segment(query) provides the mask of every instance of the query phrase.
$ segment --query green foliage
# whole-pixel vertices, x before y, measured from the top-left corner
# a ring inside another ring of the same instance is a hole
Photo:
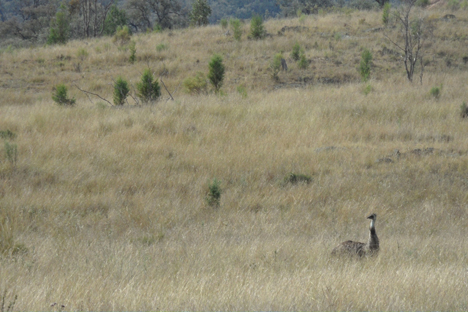
[[[162,27],[159,23],[155,23],[154,28],[153,26],[153,30],[155,33],[159,33],[162,32],[163,28]]]
[[[238,93],[240,94],[242,98],[247,98],[247,91],[244,85],[239,85],[238,87],[237,85],[237,89],[236,87]]]
[[[235,40],[239,41],[241,40],[242,32],[242,25],[240,20],[238,19],[230,19],[230,25],[233,32],[233,37],[234,35]]]
[[[127,27],[129,26],[124,26],[122,27],[118,26],[116,30],[115,34],[113,38],[113,42],[122,46],[126,44],[130,41],[131,37],[131,33],[129,28]]]
[[[68,98],[67,91],[68,93],[67,87],[63,84],[59,84],[55,86],[53,91],[52,96],[53,101],[60,105],[74,105],[76,101],[75,98]]]
[[[364,82],[368,81],[370,77],[371,69],[372,54],[371,53],[368,49],[364,49],[361,56],[361,60],[359,69],[361,77]]]
[[[299,61],[302,50],[298,42],[296,42],[292,49],[291,56],[291,58],[295,61]]]
[[[82,48],[80,48],[77,53],[77,57],[82,61],[87,58],[89,54],[88,53],[86,49]]]
[[[121,77],[118,77],[114,84],[114,88],[113,99],[115,105],[123,105],[125,102],[128,95],[130,91],[129,87],[128,82]]]
[[[12,130],[6,129],[8,130],[0,131],[0,138],[5,139],[14,139],[16,138],[16,134],[11,131]]]
[[[264,38],[265,34],[265,33],[262,16],[257,15],[251,18],[250,34],[251,38],[256,39],[260,39]]]
[[[136,84],[137,92],[138,90],[137,96],[145,103],[147,103],[155,101],[161,96],[161,92],[159,84],[157,80],[154,80],[152,72],[148,69],[146,69],[143,74],[140,82]]]
[[[190,24],[193,26],[203,26],[208,24],[209,22],[208,18],[211,14],[212,12],[207,0],[197,0],[193,3],[192,10],[189,15],[190,20]]]
[[[206,76],[201,72],[197,72],[195,76],[186,78],[183,82],[184,89],[186,93],[192,94],[196,94],[207,93],[207,83]]]
[[[167,50],[168,48],[167,44],[163,43],[161,43],[157,45],[156,48],[157,51],[160,52],[164,50]]]
[[[215,90],[215,93],[219,91],[223,83],[225,71],[225,68],[223,64],[223,60],[221,56],[217,54],[215,54],[211,59],[210,63],[209,64],[209,69],[208,78],[213,86]]]
[[[51,25],[49,31],[49,35],[47,40],[47,44],[51,45],[58,44],[65,44],[69,37],[69,18],[66,12],[66,7],[62,4],[54,19],[51,21]]]
[[[10,163],[14,168],[16,165],[18,156],[17,145],[15,144],[10,144],[9,142],[5,141],[4,143],[4,147],[6,159],[10,162]]]
[[[461,106],[460,107],[460,116],[463,118],[467,118],[468,116],[468,107],[466,103],[467,102],[463,102]]]
[[[310,184],[312,181],[312,177],[308,175],[302,174],[290,173],[289,175],[284,178],[284,184],[296,184],[301,183]]]
[[[119,27],[123,27],[127,25],[127,19],[126,12],[124,9],[120,10],[115,3],[114,5],[112,5],[106,17],[104,24],[103,33],[106,35],[110,36],[114,35]]]
[[[272,77],[274,80],[278,80],[279,78],[279,76],[278,75],[281,69],[281,61],[283,58],[282,52],[275,55],[275,56],[270,64],[270,68],[272,72]]]
[[[226,29],[228,26],[228,22],[226,18],[224,18],[220,20],[220,24],[223,29]]]
[[[370,84],[366,84],[366,85],[363,90],[363,93],[367,96],[373,89],[371,85]]]
[[[222,190],[220,186],[220,181],[215,178],[208,186],[208,190],[205,198],[208,205],[212,207],[219,207],[221,198]]]
[[[447,8],[453,11],[456,11],[460,9],[460,2],[457,0],[448,0],[447,4]]]
[[[299,59],[297,63],[299,69],[305,69],[307,68],[309,64],[308,60],[307,60],[304,52],[301,52]]]
[[[436,87],[432,87],[430,91],[430,95],[437,100],[439,99],[441,94],[442,88],[442,86],[438,87],[437,85]]]
[[[129,58],[129,62],[133,64],[136,60],[136,43],[135,41],[131,41],[131,43],[129,45],[130,54]]]
[[[387,26],[389,22],[389,18],[391,6],[390,2],[385,2],[384,7],[383,5],[382,17],[382,21],[385,26]]]

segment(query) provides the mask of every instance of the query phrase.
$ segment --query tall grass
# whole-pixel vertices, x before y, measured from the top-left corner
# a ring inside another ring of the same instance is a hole
[[[467,71],[446,68],[437,62],[425,68],[425,85],[408,84],[401,67],[392,69],[391,57],[375,53],[371,94],[363,95],[358,73],[359,51],[353,56],[345,49],[352,41],[340,40],[331,52],[358,61],[341,67],[339,76],[352,72],[357,81],[333,85],[316,83],[299,88],[275,88],[267,70],[273,53],[309,37],[299,32],[257,41],[226,39],[218,27],[210,27],[137,36],[138,57],[134,65],[129,65],[126,54],[114,47],[95,55],[93,46],[101,46],[107,41],[91,41],[83,67],[88,79],[78,82],[82,88],[110,97],[112,78],[124,72],[130,84],[137,82],[148,63],[138,58],[146,56],[153,71],[168,69],[165,85],[173,91],[185,75],[206,70],[211,53],[230,50],[226,56],[226,95],[173,93],[175,101],[160,101],[154,106],[109,108],[78,94],[76,106],[68,110],[53,104],[48,86],[74,79],[81,74],[54,67],[58,56],[75,56],[80,42],[73,42],[64,47],[40,48],[1,55],[2,69],[23,80],[0,78],[8,86],[0,106],[0,130],[15,132],[18,158],[14,167],[0,152],[0,219],[8,223],[8,238],[25,252],[3,253],[0,259],[0,291],[17,296],[14,308],[20,310],[51,310],[54,303],[66,310],[464,310],[468,309],[467,269],[467,228],[468,124],[460,115],[460,103],[466,100]],[[378,213],[376,228],[382,245],[379,257],[362,261],[334,261],[328,256],[335,245],[347,239],[365,241],[368,234],[367,213]],[[343,16],[335,14],[306,19],[302,25],[331,33]],[[215,177],[222,182],[222,203],[216,210],[206,204],[207,182]],[[333,70],[320,65],[324,50],[309,49],[317,75],[333,76]],[[12,88],[33,77],[41,80],[34,95]],[[269,34],[289,23],[293,26],[298,20],[274,20],[264,23]],[[428,93],[428,87],[444,83],[444,96],[435,102]],[[292,172],[310,176],[310,183],[283,183]],[[364,13],[355,11],[348,22],[358,34]],[[51,66],[34,65],[28,74],[20,69],[37,56]],[[249,97],[243,97],[235,91],[242,77],[249,88]],[[382,24],[378,12],[367,15],[365,23]],[[292,83],[295,69],[281,74],[281,83]],[[168,42],[169,50],[154,52],[154,42]],[[190,51],[181,62],[182,39]],[[328,47],[328,40],[317,39],[320,47]],[[153,59],[147,48],[165,62]],[[245,56],[238,44],[252,52]],[[378,161],[387,157],[393,162]]]

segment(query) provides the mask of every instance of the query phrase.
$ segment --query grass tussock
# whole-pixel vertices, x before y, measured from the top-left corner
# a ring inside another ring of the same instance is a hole
[[[256,41],[226,37],[219,25],[132,37],[136,43],[136,61],[128,63],[129,53],[112,44],[112,38],[1,54],[0,85],[5,96],[0,99],[0,238],[0,293],[8,293],[15,309],[22,310],[179,310],[468,310],[468,288],[466,284],[468,175],[468,122],[459,114],[466,99],[466,65],[447,67],[445,61],[436,57],[426,66],[423,85],[407,83],[402,65],[391,60],[393,56],[379,53],[384,43],[381,33],[365,31],[382,23],[380,12],[351,12],[306,17],[300,24],[310,30],[276,35],[284,26],[299,26],[298,19],[266,21],[265,29],[275,36]],[[154,105],[124,105],[116,109],[71,87],[73,80],[82,88],[112,99],[113,80],[122,74],[134,86],[148,66],[174,94],[175,101],[166,101],[167,93]],[[361,261],[336,261],[329,256],[333,247],[347,239],[365,241],[368,234],[366,215],[373,212],[380,215],[376,225],[382,248],[378,257]],[[176,88],[185,79],[207,71],[208,60],[215,52],[221,54],[227,70],[221,95],[205,92],[188,93]],[[297,41],[311,62],[308,69],[300,71],[292,64],[287,72],[279,72],[279,82],[274,82],[268,69],[274,54],[283,51],[287,57]],[[372,91],[365,95],[358,71],[362,45],[373,51]],[[52,85],[67,84],[69,96],[77,99],[74,107],[59,107],[51,98]],[[464,31],[460,23],[464,10],[455,22],[440,24],[431,49],[442,49],[442,35]],[[437,101],[429,93],[430,87],[443,85],[443,91]],[[457,59],[462,42],[454,41],[449,53]],[[6,146],[15,146],[15,162],[11,161]],[[335,83],[323,83],[323,78],[336,78]],[[350,35],[337,40],[336,32]],[[80,73],[72,64],[80,61]],[[245,97],[236,90],[244,86]],[[244,39],[249,28],[244,24]]]

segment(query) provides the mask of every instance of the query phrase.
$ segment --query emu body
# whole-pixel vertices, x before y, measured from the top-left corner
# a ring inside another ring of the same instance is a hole
[[[366,218],[371,220],[369,231],[369,238],[367,243],[356,242],[349,240],[342,243],[333,249],[332,254],[337,256],[340,255],[356,256],[361,257],[368,255],[374,255],[378,253],[379,249],[379,240],[375,228],[376,214],[374,213]]]

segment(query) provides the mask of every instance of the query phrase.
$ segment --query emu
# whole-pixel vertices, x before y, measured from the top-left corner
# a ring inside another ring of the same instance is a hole
[[[362,257],[368,255],[376,255],[379,250],[379,240],[376,233],[375,227],[375,223],[377,215],[373,213],[366,218],[371,220],[369,231],[369,238],[367,243],[356,242],[349,240],[342,243],[333,249],[332,254],[333,256],[345,255]]]

